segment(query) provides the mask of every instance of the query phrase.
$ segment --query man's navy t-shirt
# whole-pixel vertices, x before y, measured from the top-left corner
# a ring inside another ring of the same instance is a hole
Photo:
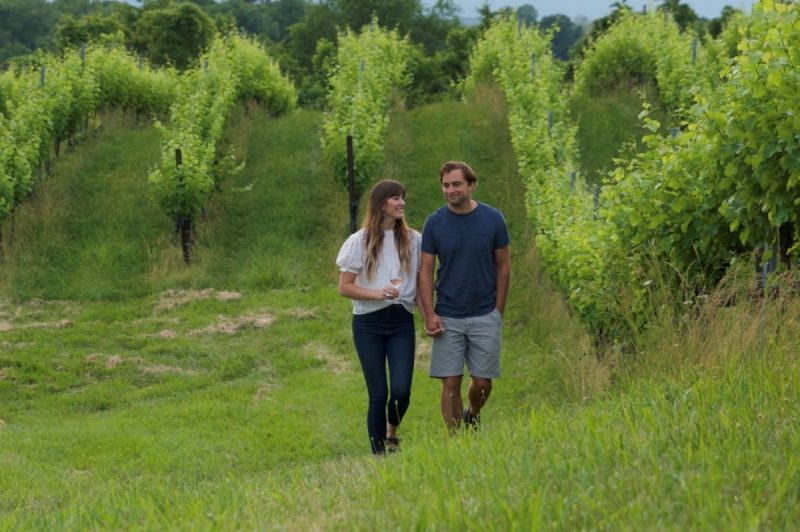
[[[437,256],[439,261],[436,283],[437,298],[435,310],[439,316],[462,318],[487,314],[495,308],[496,298],[496,273],[494,251],[509,245],[510,241],[505,220],[500,211],[485,204],[478,203],[476,208],[467,214],[455,214],[445,205],[430,215],[425,222],[422,233],[422,252]]]

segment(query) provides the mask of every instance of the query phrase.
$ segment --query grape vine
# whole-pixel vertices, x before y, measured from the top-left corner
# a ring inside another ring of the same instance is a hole
[[[357,191],[360,195],[381,169],[383,163],[384,145],[392,99],[393,89],[405,86],[408,81],[406,64],[409,48],[407,39],[401,39],[397,32],[381,29],[374,19],[370,26],[365,26],[359,34],[349,30],[339,34],[337,60],[330,79],[331,87],[328,98],[329,111],[325,115],[321,143],[324,154],[337,178],[346,186],[347,178],[346,136],[352,135],[355,155],[355,176]]]

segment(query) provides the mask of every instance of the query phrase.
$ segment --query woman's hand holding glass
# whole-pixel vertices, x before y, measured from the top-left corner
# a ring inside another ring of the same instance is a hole
[[[400,292],[398,288],[392,284],[389,284],[381,290],[379,300],[391,300],[398,301],[399,299]]]

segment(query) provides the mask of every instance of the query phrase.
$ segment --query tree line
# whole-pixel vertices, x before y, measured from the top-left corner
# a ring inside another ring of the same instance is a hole
[[[470,53],[478,38],[494,19],[507,14],[510,7],[492,11],[487,2],[474,14],[462,13],[454,0],[438,0],[428,8],[419,0],[137,0],[136,5],[110,0],[0,0],[0,66],[23,63],[40,49],[60,53],[88,42],[115,41],[154,65],[171,65],[179,69],[190,68],[204,50],[208,49],[215,34],[237,30],[249,34],[267,46],[297,87],[300,106],[321,107],[328,90],[328,68],[336,58],[338,32],[346,28],[361,28],[376,15],[381,26],[395,29],[410,41],[409,72],[412,81],[407,90],[406,101],[412,105],[443,98],[451,94],[456,83],[466,75]],[[579,61],[586,47],[624,12],[633,9],[623,0],[611,5],[612,14],[592,22],[580,16],[574,20],[559,14],[539,18],[535,7],[527,4],[516,9],[519,24],[553,31],[551,45],[554,56],[563,61]],[[734,10],[726,6],[719,18],[709,20],[699,18],[692,9],[678,0],[665,0],[658,8],[669,11],[681,27],[715,35]]]

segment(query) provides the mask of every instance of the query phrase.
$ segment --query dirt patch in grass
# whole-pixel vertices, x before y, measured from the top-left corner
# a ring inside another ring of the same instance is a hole
[[[0,349],[6,350],[15,349],[22,349],[34,345],[32,342],[16,342],[2,341],[0,344]]]
[[[28,329],[61,329],[73,326],[73,321],[66,319],[49,322],[39,322],[21,323],[15,324],[9,321],[0,321],[0,332],[5,332],[13,330]]]
[[[430,364],[432,344],[432,340],[429,338],[419,338],[417,341],[415,351],[415,368],[423,367],[427,368]]]
[[[311,320],[319,318],[314,312],[307,309],[301,308],[294,308],[286,311],[286,314],[290,317],[299,320]]]
[[[276,373],[273,367],[267,363],[262,363],[257,372],[261,376],[259,386],[253,396],[253,402],[258,402],[272,395],[273,391],[278,388],[278,385]]]
[[[217,322],[201,329],[196,329],[186,334],[189,336],[194,336],[210,334],[222,334],[233,335],[243,329],[263,329],[270,326],[276,319],[274,315],[267,313],[258,313],[240,316],[233,318],[225,316],[217,316]]]
[[[76,313],[78,306],[72,302],[55,300],[49,301],[38,299],[34,299],[20,305],[14,305],[6,301],[0,302],[0,332],[25,329],[62,329],[73,325],[73,321],[65,317]]]
[[[57,314],[64,315],[73,315],[78,309],[78,305],[70,301],[33,299],[25,303],[18,305],[14,305],[7,301],[0,302],[0,319],[9,320],[13,320],[37,318],[47,315]]]
[[[334,352],[326,345],[319,342],[311,342],[306,344],[303,349],[317,360],[324,362],[330,371],[334,374],[342,374],[351,372],[355,368],[352,359]]]
[[[86,356],[86,360],[90,362],[101,364],[107,369],[111,370],[119,366],[126,364],[133,364],[141,373],[156,375],[171,373],[176,374],[193,376],[198,374],[196,370],[191,370],[178,367],[159,364],[154,364],[140,357],[126,357],[119,355],[90,354]]]
[[[214,298],[220,301],[229,301],[236,300],[241,298],[241,293],[232,291],[218,291],[212,288],[200,290],[168,290],[159,294],[159,300],[154,309],[156,313],[165,312],[190,303],[201,300]]]

